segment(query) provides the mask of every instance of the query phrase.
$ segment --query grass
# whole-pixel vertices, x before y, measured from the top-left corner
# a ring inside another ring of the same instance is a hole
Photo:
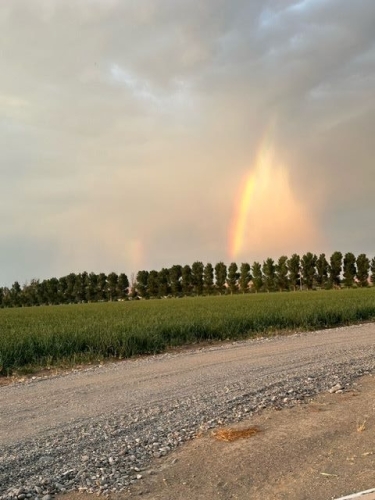
[[[320,329],[375,319],[375,288],[351,290],[263,294],[205,297],[179,299],[55,306],[0,310],[0,374],[9,375],[12,371],[33,367],[41,368],[66,363],[79,363],[111,357],[123,358],[141,354],[159,353],[169,346],[185,345],[210,340],[236,339],[285,331]]]
[[[364,419],[361,421],[357,420],[357,432],[362,432],[366,430],[366,424],[367,420],[365,419]]]
[[[254,426],[244,429],[236,429],[228,428],[216,430],[212,432],[212,436],[216,439],[221,441],[230,442],[237,441],[235,440],[251,437],[261,432],[261,428]]]

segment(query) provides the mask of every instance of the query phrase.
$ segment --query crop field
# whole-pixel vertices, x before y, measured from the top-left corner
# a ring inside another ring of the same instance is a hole
[[[53,306],[7,309],[0,309],[0,374],[7,375],[15,370],[47,367],[67,363],[78,363],[111,357],[124,358],[139,354],[161,352],[169,346],[185,345],[207,340],[220,340],[246,338],[278,332],[327,328],[367,320],[375,320],[375,286],[374,288],[332,291],[298,292],[208,297]]]

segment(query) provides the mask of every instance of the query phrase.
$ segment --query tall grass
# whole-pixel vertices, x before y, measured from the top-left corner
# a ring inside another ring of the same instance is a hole
[[[6,374],[26,366],[41,367],[58,363],[62,361],[77,362],[108,357],[129,357],[137,354],[162,352],[166,347],[193,343],[211,339],[235,339],[286,330],[302,330],[326,328],[375,318],[375,288],[366,289],[293,293],[259,294],[162,300],[56,306],[0,310],[0,374]]]

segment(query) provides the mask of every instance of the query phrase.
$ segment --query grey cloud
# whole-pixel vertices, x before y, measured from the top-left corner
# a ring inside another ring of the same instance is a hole
[[[14,0],[0,7],[0,27],[2,33],[0,99],[0,217],[13,221],[6,226],[7,246],[34,233],[42,240],[52,238],[57,254],[53,264],[67,270],[71,261],[78,269],[86,263],[110,268],[112,264],[134,270],[131,258],[106,243],[94,244],[97,232],[103,231],[108,238],[120,232],[116,245],[121,248],[143,236],[148,245],[144,266],[167,265],[169,258],[164,249],[169,247],[174,261],[187,261],[197,255],[225,259],[228,231],[240,183],[251,166],[260,140],[272,120],[276,122],[273,138],[281,162],[287,164],[295,191],[310,207],[326,236],[327,253],[345,235],[344,220],[363,217],[357,241],[363,241],[363,251],[371,252],[370,219],[363,216],[359,201],[370,194],[373,177],[373,151],[375,68],[375,5],[367,0],[303,0],[237,1],[211,0],[200,2],[165,0],[122,1],[112,0],[35,0]],[[67,248],[64,236],[68,231],[79,256],[75,256],[74,246]],[[6,266],[12,266],[11,252],[6,252]],[[369,201],[366,210],[375,210],[375,202]],[[350,204],[341,194],[350,193]],[[80,234],[88,230],[87,239]],[[36,260],[29,265],[37,268]]]

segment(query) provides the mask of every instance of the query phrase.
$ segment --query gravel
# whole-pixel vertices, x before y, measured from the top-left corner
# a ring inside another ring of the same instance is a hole
[[[236,379],[231,378],[225,385],[206,385],[202,379],[201,387],[194,386],[190,392],[175,393],[175,397],[142,402],[125,408],[121,405],[87,418],[77,418],[26,439],[16,440],[2,447],[0,459],[0,500],[16,499],[50,500],[57,493],[77,490],[105,495],[126,490],[133,484],[152,472],[152,461],[165,455],[200,433],[219,426],[240,421],[268,407],[279,408],[302,404],[317,394],[325,391],[342,392],[348,389],[356,377],[372,373],[375,368],[374,347],[365,345],[354,348],[355,355],[351,356],[349,348],[340,346],[336,360],[330,355],[321,357],[310,353],[307,362],[292,364],[283,371],[268,372],[254,384],[254,372],[250,370]],[[263,344],[281,346],[287,350],[291,337],[276,338],[242,342],[206,349],[206,353],[245,346]],[[201,351],[165,355],[139,362],[146,366],[156,362],[167,363],[172,357],[198,356]],[[42,391],[44,381],[34,379],[30,386],[38,383]],[[116,370],[116,365],[105,365],[101,370]],[[70,376],[85,377],[85,370]],[[302,338],[316,334],[298,334]],[[291,360],[299,358],[294,352]]]

